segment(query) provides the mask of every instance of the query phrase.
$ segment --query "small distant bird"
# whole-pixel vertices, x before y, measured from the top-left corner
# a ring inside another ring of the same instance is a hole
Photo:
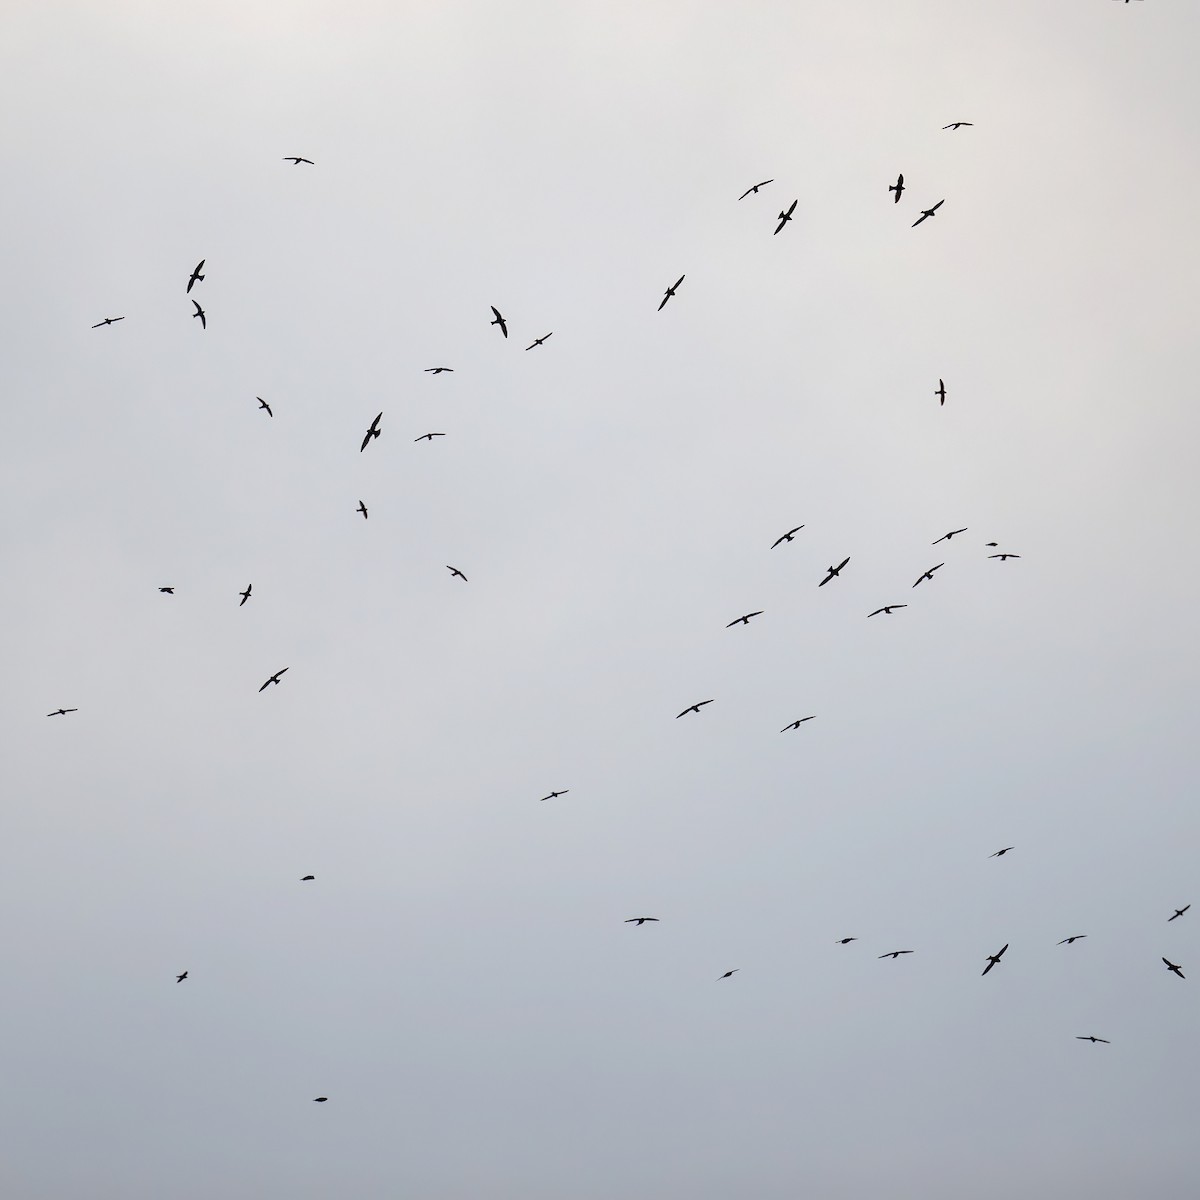
[[[939,377],[939,388],[935,390],[935,394],[939,399],[940,406],[944,406],[944,402],[946,397],[946,391],[944,381]]]
[[[1076,1036],[1075,1040],[1086,1040],[1094,1044],[1096,1043],[1105,1044],[1111,1044],[1109,1040],[1088,1035],[1090,1036]]]
[[[188,971],[186,970],[181,974],[176,977],[177,983],[181,982],[188,978]]]
[[[888,192],[894,192],[894,203],[898,203],[905,188],[903,175],[902,173],[898,175],[896,185],[889,185]]]
[[[1168,919],[1168,923],[1180,917],[1190,909],[1191,905],[1189,902],[1189,904],[1180,909],[1175,910],[1173,916]]]
[[[505,320],[499,311],[495,306],[490,306],[495,318],[489,323],[493,325],[498,325],[501,329],[503,335],[507,340],[508,334],[507,326]]]
[[[202,259],[193,270],[187,284],[186,292],[189,293],[195,283],[204,280],[205,276],[200,273],[206,261]]]
[[[197,317],[201,318],[202,329],[206,329],[206,313],[194,298],[192,302],[196,311],[193,313],[193,320]]]
[[[944,540],[949,540],[961,533],[966,531],[968,527],[963,527],[948,532],[931,544],[934,545],[938,544]]]
[[[995,965],[997,965],[1008,947],[1007,942],[997,954],[987,956],[987,965],[983,970],[982,975],[986,975]]]
[[[699,702],[690,706],[677,715],[676,720],[689,713],[699,713],[701,707],[713,703],[713,698],[705,701]]]
[[[658,311],[661,311],[669,299],[673,297],[676,293],[677,288],[682,284],[686,276],[682,274],[673,286],[672,284],[666,291],[663,298],[658,307]]]
[[[360,447],[360,453],[364,451],[367,446],[373,438],[378,439],[381,435],[380,423],[382,415],[381,411],[372,422],[365,435]]]
[[[171,587],[159,587],[158,590],[161,593],[174,595],[175,589],[172,585]]]
[[[896,959],[900,955],[913,953],[915,951],[909,950],[901,950],[890,952],[877,956],[881,959],[888,958]]]
[[[261,694],[269,685],[273,684],[278,685],[282,674],[286,672],[289,668],[285,667],[271,676],[258,690]]]
[[[881,613],[889,615],[896,609],[909,606],[906,604],[893,604],[881,607],[868,614],[868,618],[872,617]]]
[[[425,369],[423,373],[431,373],[435,374],[446,373],[453,373],[453,369],[439,366],[439,367]]]
[[[542,797],[540,801],[550,800],[569,793],[569,789],[565,789],[561,791],[553,791],[546,796]]]
[[[944,563],[939,563],[919,576],[912,586],[914,589],[921,582],[927,580],[932,580],[935,571],[945,565]]]
[[[1012,849],[1015,847],[1010,846],[999,850],[988,856],[991,857],[998,857],[1003,856]]]
[[[298,156],[285,156],[283,161],[289,161],[296,165],[303,163],[310,165],[315,165],[312,160]]]
[[[323,1096],[315,1098],[313,1102],[323,1103],[328,1101],[328,1097]]]
[[[1087,935],[1073,935],[1060,941],[1057,945],[1070,944],[1077,940],[1080,940],[1087,937]]]
[[[723,974],[717,981],[723,980],[732,976],[732,974],[737,973],[741,969],[733,969]]]
[[[773,182],[773,178],[756,184],[746,190],[742,195],[738,197],[738,200],[742,199],[751,194],[756,194],[761,187]]]
[[[542,345],[550,336],[552,336],[553,330],[550,333],[534,340],[533,343],[525,348],[527,351]]]
[[[77,708],[61,708],[51,713],[47,714],[48,717],[63,715],[79,711]]]
[[[451,572],[452,576],[461,578],[464,582],[468,581],[466,576],[458,569],[447,564],[446,567]]]
[[[944,198],[928,210],[922,210],[921,215],[916,222],[912,223],[914,228],[925,220],[934,216],[944,202]]]
[[[793,219],[792,215],[799,201],[795,199],[786,211],[781,211],[778,218],[780,222],[774,232],[775,236],[782,230],[787,223]]]
[[[970,122],[956,121],[942,128],[945,130],[955,130],[961,127],[974,125]]]
[[[256,397],[259,403],[260,409],[267,411],[269,417],[273,417],[273,412],[269,404],[260,397]]]
[[[746,614],[734,620],[727,624],[726,628],[732,627],[738,624],[748,625],[750,619],[758,615],[762,615],[763,610],[757,610],[757,611]]]
[[[238,593],[241,597],[239,607],[243,606],[251,596],[252,584],[247,587],[244,592]]]
[[[803,524],[790,530],[779,538],[772,544],[771,548],[775,548],[780,544],[784,542],[789,542],[793,540],[795,534],[805,527]]]
[[[360,500],[358,507],[355,511],[363,514],[364,520],[369,519],[367,507],[364,502]]]
[[[1005,561],[1011,558],[1020,558],[1020,555],[1011,553],[1000,553],[989,556],[989,559],[998,559],[1002,561]]]
[[[640,926],[647,922],[658,922],[659,918],[649,917],[640,917],[638,918],[625,919],[624,923],[635,923]]]
[[[815,719],[815,714],[796,720],[783,728],[780,732],[798,729],[802,723]]]
[[[315,876],[310,874],[303,877],[301,877],[301,881],[315,881]]]
[[[838,940],[838,944],[844,945],[854,941],[860,940],[855,937],[846,937]]]
[[[98,328],[102,326],[106,326],[126,318],[123,315],[115,318],[105,318],[100,322],[90,328]]]
[[[850,560],[848,555],[837,567],[830,566],[827,570],[828,572],[826,576],[817,586],[822,587],[832,579],[840,575],[841,570],[847,565]]]
[[[418,442],[422,440],[428,440],[432,441],[433,438],[446,436],[445,433],[437,432],[431,432],[414,439],[414,442]]]
[[[998,543],[994,542],[989,542],[985,544],[987,547],[991,547],[993,548],[998,547]]]
[[[1164,957],[1161,959],[1171,972],[1177,975],[1182,979],[1187,978],[1183,975],[1180,964],[1174,964]]]

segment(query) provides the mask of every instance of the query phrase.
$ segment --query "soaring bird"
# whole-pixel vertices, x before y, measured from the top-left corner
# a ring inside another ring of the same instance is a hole
[[[988,856],[991,857],[998,857],[1003,856],[1012,849],[1015,847],[1010,846],[999,850]]]
[[[701,707],[713,703],[713,698],[705,701],[699,702],[690,706],[678,714],[676,720],[689,713],[699,713]]]
[[[286,672],[289,668],[285,667],[271,676],[258,690],[261,694],[269,685],[273,684],[278,685],[282,674]]]
[[[505,320],[499,311],[495,306],[490,306],[495,318],[489,323],[493,325],[498,325],[501,329],[503,335],[507,340],[508,334],[507,326]]]
[[[379,425],[382,415],[381,411],[372,422],[365,435],[360,447],[360,453],[364,451],[372,438],[378,438],[382,435]]]
[[[990,555],[988,559],[998,559],[1002,561],[1005,561],[1011,558],[1020,558],[1020,555],[1011,553],[1000,553],[998,554]]]
[[[361,512],[365,520],[369,519],[367,507],[364,502],[360,500],[358,507],[355,511],[357,512]]]
[[[534,340],[533,343],[525,348],[527,351],[542,345],[550,336],[552,336],[553,330],[550,333]]]
[[[669,299],[675,295],[677,289],[682,283],[686,276],[682,274],[673,286],[672,284],[666,291],[663,298],[658,307],[658,311],[661,311]]]
[[[893,604],[881,607],[868,614],[868,618],[872,617],[881,613],[889,615],[896,609],[909,606],[906,604]]]
[[[1191,905],[1189,902],[1189,904],[1180,909],[1175,910],[1173,915],[1168,919],[1168,923],[1180,917],[1190,909]]]
[[[424,369],[424,373],[431,373],[435,374],[446,373],[453,373],[453,369],[441,366],[439,367]]]
[[[114,318],[105,318],[100,322],[90,328],[98,328],[102,326],[106,326],[124,319],[125,319],[124,315]]]
[[[53,712],[46,715],[50,717],[62,715],[66,715],[70,713],[77,712],[78,708],[61,708]]]
[[[902,173],[898,175],[896,185],[889,185],[888,192],[894,192],[894,203],[898,203],[905,188],[903,175]]]
[[[880,959],[889,958],[895,959],[904,954],[910,954],[915,951],[910,950],[900,950],[896,951],[890,952],[878,956]]]
[[[187,284],[186,292],[189,293],[195,283],[204,280],[205,276],[200,273],[206,261],[202,259],[193,270]]]
[[[912,586],[914,589],[921,582],[927,580],[932,580],[935,571],[945,565],[944,563],[939,563],[919,576]]]
[[[303,877],[301,877],[301,881],[315,881],[315,876],[310,874]]]
[[[776,540],[770,548],[774,548],[784,542],[789,542],[793,540],[795,534],[805,527],[803,524],[790,530]]]
[[[933,217],[944,202],[944,198],[928,210],[922,210],[921,215],[916,222],[912,223],[914,228],[927,219]]]
[[[799,201],[795,199],[786,211],[781,211],[778,218],[779,224],[773,233],[777,235],[792,218],[792,215]]]
[[[968,527],[963,527],[948,532],[931,544],[934,545],[938,544],[944,540],[949,540],[961,533],[966,531]]]
[[[296,165],[303,163],[310,165],[315,165],[312,160],[298,156],[284,156],[284,161],[289,161]]]
[[[468,581],[466,576],[458,569],[447,564],[446,567],[451,572],[452,576],[461,578],[464,582]]]
[[[432,441],[433,438],[446,436],[445,433],[437,432],[431,432],[414,439],[414,442],[418,442],[422,440],[427,440]]]
[[[987,965],[983,970],[982,975],[986,975],[995,965],[997,965],[1008,947],[1007,942],[996,954],[987,956]]]
[[[855,937],[845,937],[838,940],[838,944],[844,945],[854,941],[859,940]]]
[[[935,394],[939,399],[940,406],[944,406],[944,402],[946,397],[946,391],[944,381],[939,377],[939,388],[935,390]]]
[[[783,728],[780,732],[798,729],[800,725],[815,718],[815,714],[796,720]]]
[[[942,128],[945,130],[955,130],[961,127],[968,126],[973,126],[972,122],[956,121]]]
[[[269,417],[273,417],[273,412],[269,404],[260,397],[256,397],[259,403],[260,409],[267,411]]]
[[[1094,1044],[1096,1043],[1105,1044],[1111,1044],[1109,1040],[1088,1035],[1090,1036],[1076,1036],[1075,1040],[1086,1040]]]
[[[732,976],[732,974],[736,973],[741,969],[734,969],[724,973],[717,981],[723,980]]]
[[[247,587],[244,592],[238,593],[241,597],[239,607],[244,605],[251,596],[252,584]]]
[[[184,972],[176,977],[177,983],[181,982],[188,978],[188,972],[186,969]]]
[[[647,922],[658,922],[659,918],[649,917],[640,917],[638,918],[625,919],[624,923],[635,923],[640,926]]]
[[[564,789],[560,791],[553,791],[546,796],[542,797],[540,801],[550,800],[569,793],[569,789]]]
[[[200,317],[202,324],[202,329],[206,329],[206,313],[194,298],[192,302],[196,311],[193,313],[193,319]]]
[[[1174,964],[1164,957],[1161,959],[1171,972],[1177,975],[1182,979],[1186,978],[1183,974],[1179,964]]]
[[[758,615],[762,615],[763,610],[757,610],[757,611],[746,614],[734,620],[727,624],[726,628],[732,627],[738,624],[748,625],[750,619]]]
[[[323,1103],[328,1101],[328,1097],[323,1096],[315,1098],[313,1102]]]
[[[747,189],[742,195],[738,197],[738,200],[742,199],[751,194],[756,194],[761,187],[773,182],[773,178],[756,184]]]
[[[850,560],[848,555],[837,567],[831,566],[827,569],[828,572],[826,576],[817,586],[822,587],[832,579],[840,575],[841,570],[847,565]]]
[[[1073,935],[1062,940],[1056,945],[1071,944],[1076,940],[1080,940],[1087,937],[1087,935]]]
[[[159,587],[158,590],[161,593],[174,595],[175,589],[172,585],[168,587]]]

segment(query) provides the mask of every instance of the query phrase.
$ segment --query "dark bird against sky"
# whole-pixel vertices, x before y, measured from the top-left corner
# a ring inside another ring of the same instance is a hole
[[[539,338],[536,338],[530,345],[525,348],[527,351],[542,345],[547,339],[553,335],[553,330],[551,332]]]
[[[360,453],[364,451],[367,446],[373,438],[379,438],[381,435],[380,423],[382,415],[382,410],[374,419],[367,431],[360,446]]]
[[[268,678],[266,682],[257,689],[260,693],[272,684],[279,685],[282,674],[286,672],[289,668],[285,667]]]
[[[451,573],[453,577],[461,578],[464,582],[468,581],[466,576],[459,569],[447,564],[446,567]]]
[[[741,969],[734,969],[724,973],[717,981],[722,981],[720,980],[726,979],[732,976],[732,974],[736,973]]]
[[[1177,919],[1186,913],[1190,909],[1191,905],[1189,902],[1189,904],[1180,909],[1176,909],[1173,915],[1168,919],[1168,923]]]
[[[285,156],[283,160],[292,162],[295,166],[304,163],[311,165],[315,165],[312,161],[306,158],[298,156]]]
[[[201,321],[202,329],[206,329],[206,314],[197,301],[193,299],[192,302],[196,311],[193,314],[193,319],[198,317]]]
[[[506,321],[499,311],[495,306],[490,306],[495,318],[489,324],[499,326],[504,337],[507,339],[508,333]]]
[[[431,373],[435,374],[446,373],[453,373],[453,369],[442,366],[431,368],[425,369],[425,373]]]
[[[310,874],[305,876],[301,877],[301,881],[315,881],[315,876]]]
[[[658,922],[659,918],[649,917],[638,917],[638,918],[625,919],[624,923],[635,923],[640,926],[647,922]]]
[[[909,606],[906,604],[894,604],[881,607],[868,614],[868,618],[881,614],[890,615],[894,610]]]
[[[78,708],[61,708],[46,715],[50,717],[64,715],[78,711]]]
[[[247,587],[244,592],[238,593],[241,597],[239,607],[243,606],[251,596],[252,584]]]
[[[987,965],[983,970],[982,975],[986,975],[995,966],[999,963],[1003,955],[1008,948],[1007,942],[996,954],[987,956]]]
[[[256,397],[259,403],[260,409],[267,411],[269,417],[273,417],[273,412],[269,404],[260,397]]]
[[[905,188],[903,173],[898,175],[896,184],[888,186],[888,191],[894,193],[894,203],[898,203]]]
[[[758,611],[748,613],[735,619],[726,625],[726,629],[739,624],[748,625],[750,619],[758,615],[762,615],[763,610],[756,610]]]
[[[1073,944],[1075,940],[1080,940],[1087,937],[1087,935],[1073,935],[1063,939],[1056,945]]]
[[[857,940],[860,940],[855,937],[845,937],[838,940],[838,944],[845,945]]]
[[[815,714],[813,714],[796,720],[784,727],[780,732],[784,732],[792,730],[798,729],[800,725],[815,718]]]
[[[414,442],[418,442],[424,440],[432,441],[433,438],[446,436],[445,433],[439,432],[431,432],[414,439]]]
[[[114,318],[105,318],[100,322],[92,326],[93,329],[108,325],[125,319],[124,315]]]
[[[705,701],[699,702],[690,706],[678,714],[676,720],[689,713],[698,713],[703,706],[713,703],[713,698]]]
[[[186,292],[189,293],[195,283],[204,280],[205,276],[200,273],[206,260],[202,259],[194,269],[187,283]]]
[[[802,525],[793,528],[777,539],[770,548],[774,548],[782,543],[792,541],[795,534],[806,526]]]
[[[1111,1044],[1108,1039],[1098,1038],[1098,1037],[1087,1035],[1089,1036],[1077,1036],[1075,1040],[1086,1040],[1092,1043],[1107,1044]]]
[[[944,381],[939,377],[939,388],[935,390],[935,394],[939,399],[940,406],[944,406],[946,395],[946,391]]]
[[[972,122],[957,121],[943,127],[943,129],[955,130],[965,126],[973,126]]]
[[[993,555],[987,556],[991,559],[997,559],[1004,561],[1014,558],[1020,558],[1020,555],[1011,553],[999,553]]]
[[[921,216],[912,224],[914,228],[928,219],[934,216],[939,208],[944,204],[944,199],[941,200],[930,209],[921,211]]]
[[[942,541],[951,539],[955,536],[966,531],[968,527],[963,527],[948,532],[931,544],[934,545],[938,544]]]
[[[178,984],[188,978],[188,971],[186,970],[175,978]]]
[[[541,798],[541,801],[551,800],[566,794],[568,794],[570,789],[564,789],[560,791],[553,791],[547,795]]]
[[[944,563],[940,563],[932,567],[919,576],[912,586],[914,588],[919,585],[922,581],[932,580],[934,572],[944,566]]]
[[[848,555],[837,567],[831,566],[827,568],[827,573],[824,579],[817,586],[822,587],[832,579],[839,576],[841,571],[850,560]]]
[[[989,857],[998,857],[1003,856],[1009,852],[1009,851],[1015,847],[1009,846],[992,853]]]
[[[795,199],[786,211],[781,211],[778,218],[779,223],[774,232],[775,236],[779,233],[789,221],[793,219],[792,215],[799,201]]]
[[[675,295],[677,289],[682,283],[687,276],[681,275],[675,284],[671,285],[664,294],[663,298],[658,307],[658,311],[661,311],[669,299]]]
[[[897,959],[901,955],[915,953],[911,950],[897,950],[899,951],[888,952],[879,956],[880,959],[887,958]]]
[[[368,509],[364,502],[360,499],[358,506],[355,511],[360,513],[364,516],[364,520],[369,519]]]
[[[172,586],[165,586],[157,588],[160,593],[169,594],[173,595],[176,589]]]
[[[1161,959],[1171,972],[1177,975],[1182,979],[1187,978],[1183,974],[1180,965],[1172,963],[1171,961],[1164,957]]]
[[[773,182],[773,178],[753,185],[745,191],[742,195],[738,197],[739,201],[747,196],[751,194],[756,194],[761,187]]]

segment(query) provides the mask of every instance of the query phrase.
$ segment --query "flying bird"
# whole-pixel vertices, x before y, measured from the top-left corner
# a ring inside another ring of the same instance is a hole
[[[381,411],[372,422],[365,435],[360,447],[360,453],[365,450],[372,438],[378,438],[382,435],[379,425],[382,415]]]
[[[314,165],[313,161],[303,157],[297,156],[285,156],[283,161],[289,161],[296,165],[303,163]]]
[[[1187,978],[1183,975],[1180,964],[1174,964],[1164,957],[1161,959],[1171,972],[1177,975],[1182,979]]]
[[[840,575],[841,570],[847,565],[850,560],[848,555],[837,567],[830,566],[827,570],[828,572],[826,576],[817,586],[822,587],[832,579]]]
[[[944,402],[946,397],[946,391],[944,381],[939,377],[939,388],[935,390],[935,394],[939,399],[940,406],[944,406]]]
[[[1020,555],[1011,553],[1000,553],[998,554],[990,555],[988,559],[998,559],[1002,561],[1012,558],[1020,558]]]
[[[1189,902],[1189,904],[1180,909],[1175,910],[1173,915],[1168,919],[1168,923],[1180,917],[1190,909],[1191,905]]]
[[[973,126],[973,122],[957,121],[943,127],[943,130],[955,130],[961,127],[968,126]]]
[[[815,714],[796,720],[783,728],[780,732],[798,729],[802,723],[815,719]]]
[[[193,319],[200,317],[202,324],[202,329],[206,329],[206,314],[197,301],[193,299],[192,302],[196,311],[193,313]]]
[[[431,432],[414,439],[414,442],[418,442],[422,440],[428,440],[432,441],[433,438],[446,436],[445,433],[437,432]]]
[[[1003,856],[1009,851],[1015,847],[1010,846],[999,850],[988,856],[991,857],[998,857]]]
[[[900,955],[913,953],[915,951],[909,950],[901,950],[890,952],[878,956],[880,959],[887,958],[897,959]]]
[[[425,369],[423,373],[431,373],[435,374],[446,373],[453,373],[453,369],[439,366],[439,367]]]
[[[805,527],[803,524],[790,530],[779,538],[772,544],[771,548],[775,548],[780,544],[784,542],[789,542],[793,540],[795,534]]]
[[[1111,1044],[1109,1040],[1088,1035],[1090,1036],[1076,1036],[1075,1040],[1086,1040],[1094,1044],[1096,1043],[1105,1044]]]
[[[699,713],[701,707],[713,703],[713,699],[699,702],[690,706],[677,715],[676,720],[689,713]]]
[[[733,969],[723,974],[717,981],[723,980],[732,976],[732,974],[736,973],[741,969]]]
[[[993,548],[998,547],[998,543],[994,542],[988,542],[985,546]]]
[[[859,939],[855,937],[844,937],[846,938],[839,939],[837,944],[841,944],[844,945]]]
[[[756,194],[761,187],[773,182],[773,178],[756,184],[747,189],[742,195],[738,197],[738,200],[742,199],[751,194]]]
[[[505,320],[499,311],[495,306],[490,306],[495,318],[489,323],[493,325],[498,325],[501,329],[503,335],[507,340],[508,334],[507,326]]]
[[[540,801],[550,800],[569,793],[570,788],[559,791],[553,791],[546,796],[542,797]]]
[[[169,594],[174,594],[175,590],[176,589],[172,586],[168,587],[159,587],[158,590],[160,593]]]
[[[123,315],[115,318],[105,318],[100,322],[90,328],[98,328],[102,326],[106,326],[126,318]]]
[[[271,676],[258,690],[261,694],[270,684],[279,684],[281,675],[286,672],[289,668],[285,667]]]
[[[748,625],[750,619],[758,615],[762,615],[763,610],[757,610],[757,611],[746,614],[734,620],[727,624],[726,628],[732,627],[738,624]]]
[[[638,918],[625,919],[624,923],[635,923],[640,926],[647,922],[658,922],[659,918],[649,917],[640,917]]]
[[[301,877],[301,881],[314,881],[316,877],[310,874],[303,877]]]
[[[243,606],[251,596],[252,584],[247,587],[244,592],[238,593],[241,597],[239,607]]]
[[[889,615],[896,609],[909,606],[906,604],[893,604],[881,607],[868,614],[868,618],[872,617],[881,613]]]
[[[328,1097],[323,1096],[315,1098],[313,1102],[323,1103],[328,1101]]]
[[[681,275],[674,285],[670,286],[666,291],[663,298],[658,307],[658,311],[661,311],[669,299],[675,295],[677,289],[685,279],[686,275]]]
[[[1074,941],[1083,939],[1088,935],[1073,935],[1062,940],[1056,945],[1073,944]]]
[[[205,276],[200,273],[206,261],[202,259],[193,270],[187,284],[186,292],[189,293],[195,283],[204,280]]]
[[[902,173],[898,175],[896,185],[889,185],[888,192],[895,192],[894,203],[898,203],[905,188],[903,175]]]
[[[181,974],[176,977],[177,983],[181,982],[188,978],[188,971],[186,970]]]
[[[61,708],[51,713],[47,714],[48,717],[63,715],[79,711],[77,708]]]
[[[273,412],[269,404],[260,397],[256,397],[259,403],[260,409],[267,411],[269,417],[273,417]]]
[[[914,228],[927,219],[933,217],[944,202],[944,198],[928,210],[922,210],[921,215],[916,222],[912,223]]]
[[[461,578],[464,582],[468,581],[466,576],[458,569],[447,564],[446,567],[451,572],[452,576]]]
[[[997,954],[987,956],[987,965],[983,970],[982,975],[986,975],[995,965],[997,965],[1008,947],[1007,942]]]
[[[914,589],[921,582],[927,580],[932,580],[935,571],[945,565],[944,563],[939,563],[919,576],[912,586]]]
[[[794,200],[790,206],[786,211],[781,211],[778,218],[780,222],[774,232],[777,235],[792,218],[792,214],[798,203],[798,200]]]
[[[526,347],[526,351],[530,350],[541,345],[552,335],[553,331],[539,338],[535,338],[534,342],[530,345]]]
[[[944,540],[949,540],[961,533],[966,531],[968,527],[963,527],[959,529],[951,530],[935,541],[932,545],[938,544]]]
[[[369,519],[367,507],[364,502],[360,500],[359,504],[355,511],[357,512],[361,512],[365,520]]]

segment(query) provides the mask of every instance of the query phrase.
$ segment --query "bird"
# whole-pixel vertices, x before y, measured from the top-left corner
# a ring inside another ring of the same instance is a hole
[[[541,801],[553,799],[568,793],[570,789],[565,789],[561,791],[553,791],[546,796],[542,797]]]
[[[689,713],[699,713],[701,707],[713,703],[713,698],[705,701],[699,702],[688,707],[677,715],[676,720]]]
[[[176,977],[177,984],[181,982],[188,978],[188,971],[186,970],[181,974]]]
[[[909,950],[897,950],[899,951],[888,952],[877,957],[881,959],[889,957],[895,959],[900,955],[913,953],[915,951]]]
[[[815,714],[795,720],[783,728],[780,732],[798,729],[802,723],[815,719]]]
[[[364,520],[369,519],[367,507],[364,502],[360,500],[358,507],[355,511],[362,513]]]
[[[1001,553],[988,556],[989,559],[997,559],[1004,561],[1011,558],[1020,558],[1020,555],[1011,553]]]
[[[313,1102],[322,1103],[327,1102],[328,1097],[323,1096],[315,1098]]]
[[[78,708],[61,708],[45,715],[49,717],[64,715],[78,711]]]
[[[239,607],[243,606],[251,596],[252,584],[247,587],[244,592],[238,593],[241,597]]]
[[[1075,1040],[1086,1040],[1092,1043],[1111,1044],[1109,1040],[1088,1035],[1089,1036],[1076,1036]]]
[[[289,668],[285,667],[271,676],[258,690],[261,694],[270,684],[279,684],[281,675],[286,672]]]
[[[659,918],[649,917],[641,917],[626,919],[623,923],[635,923],[640,926],[647,922],[658,922]]]
[[[734,969],[724,973],[717,981],[723,980],[732,976],[732,974],[736,973],[741,969]]]
[[[1180,965],[1172,963],[1164,957],[1161,959],[1171,972],[1177,975],[1182,979],[1186,978],[1183,974]]]
[[[439,366],[437,367],[424,369],[424,373],[431,373],[435,374],[446,373],[453,373],[453,369],[451,368]]]
[[[935,571],[946,564],[940,563],[924,572],[912,585],[913,589],[921,582],[927,580],[932,580]]]
[[[310,874],[303,877],[301,877],[301,881],[314,881],[316,877]]]
[[[838,940],[838,944],[844,945],[859,939],[855,937],[845,937]]]
[[[172,585],[168,587],[159,587],[158,590],[161,593],[174,595],[175,589]]]
[[[527,351],[542,345],[550,336],[552,336],[553,330],[550,333],[534,340],[533,343],[525,348]]]
[[[934,216],[944,202],[944,198],[928,210],[922,210],[921,215],[916,222],[912,223],[914,228],[925,220]]]
[[[115,318],[105,318],[100,322],[90,328],[98,328],[102,326],[106,326],[126,318],[123,315]]]
[[[428,440],[432,441],[433,438],[446,436],[445,433],[437,432],[431,432],[414,439],[414,442],[418,442],[422,440]]]
[[[200,317],[202,324],[202,329],[206,329],[206,313],[194,298],[192,302],[196,311],[193,313],[193,319]]]
[[[778,218],[780,222],[774,232],[775,236],[782,230],[787,223],[793,219],[791,215],[798,204],[798,200],[794,200],[790,206],[786,211],[781,211]]]
[[[1190,909],[1191,905],[1189,902],[1189,904],[1180,909],[1175,910],[1173,915],[1168,919],[1168,923],[1180,917]]]
[[[499,311],[495,306],[490,306],[491,310],[494,314],[494,319],[489,323],[493,325],[498,325],[501,329],[503,335],[507,340],[508,334],[507,326],[505,320]]]
[[[948,532],[931,544],[934,545],[938,544],[944,540],[949,540],[961,533],[966,531],[968,527],[963,527]]]
[[[763,610],[759,610],[754,612],[748,613],[734,620],[727,624],[726,628],[732,627],[738,624],[748,625],[750,619],[758,615],[762,615]]]
[[[988,856],[991,857],[998,857],[1003,856],[1009,851],[1015,847],[1010,846],[999,850]]]
[[[998,547],[998,543],[994,542],[989,542],[984,545],[993,548]]]
[[[780,544],[784,542],[790,542],[793,538],[795,534],[805,527],[803,524],[790,530],[779,538],[772,544],[771,548],[775,548]]]
[[[739,201],[752,193],[756,194],[761,187],[773,182],[773,178],[756,184],[747,189],[742,195],[738,197]]]
[[[673,286],[672,284],[664,294],[663,298],[658,307],[658,311],[661,311],[669,299],[675,295],[677,289],[682,283],[686,276],[682,274]]]
[[[269,417],[273,417],[273,412],[269,404],[260,397],[256,397],[259,403],[259,407],[267,412]]]
[[[382,410],[375,418],[366,432],[360,447],[360,453],[364,451],[372,438],[378,438],[382,435],[379,423],[383,414]]]
[[[944,402],[946,397],[946,391],[944,381],[939,377],[939,388],[935,390],[935,395],[939,397],[939,402],[940,406],[944,406]]]
[[[897,608],[907,607],[907,604],[894,604],[890,605],[886,605],[868,614],[868,618],[872,617],[881,613],[889,615]]]
[[[447,564],[446,567],[451,572],[452,576],[461,578],[464,582],[468,581],[466,576],[459,569]]]
[[[1071,944],[1076,940],[1080,940],[1087,937],[1087,935],[1073,935],[1062,940],[1056,945]]]
[[[898,203],[905,188],[903,175],[902,173],[898,175],[896,185],[889,185],[888,192],[895,192],[894,203]]]
[[[187,284],[186,292],[189,293],[195,283],[204,280],[205,276],[200,273],[206,261],[202,259],[193,270]]]
[[[848,556],[836,567],[830,566],[827,570],[828,572],[826,576],[817,586],[822,587],[832,579],[838,576],[843,568],[847,565],[850,560]]]
[[[310,165],[315,165],[312,160],[298,156],[284,156],[284,161],[289,161],[296,165],[303,163],[306,163]]]
[[[943,127],[943,130],[955,130],[964,126],[973,126],[972,122],[957,121]]]
[[[986,975],[993,967],[999,963],[1001,958],[1007,949],[1009,945],[1006,943],[996,954],[987,956],[987,965],[981,974]]]

